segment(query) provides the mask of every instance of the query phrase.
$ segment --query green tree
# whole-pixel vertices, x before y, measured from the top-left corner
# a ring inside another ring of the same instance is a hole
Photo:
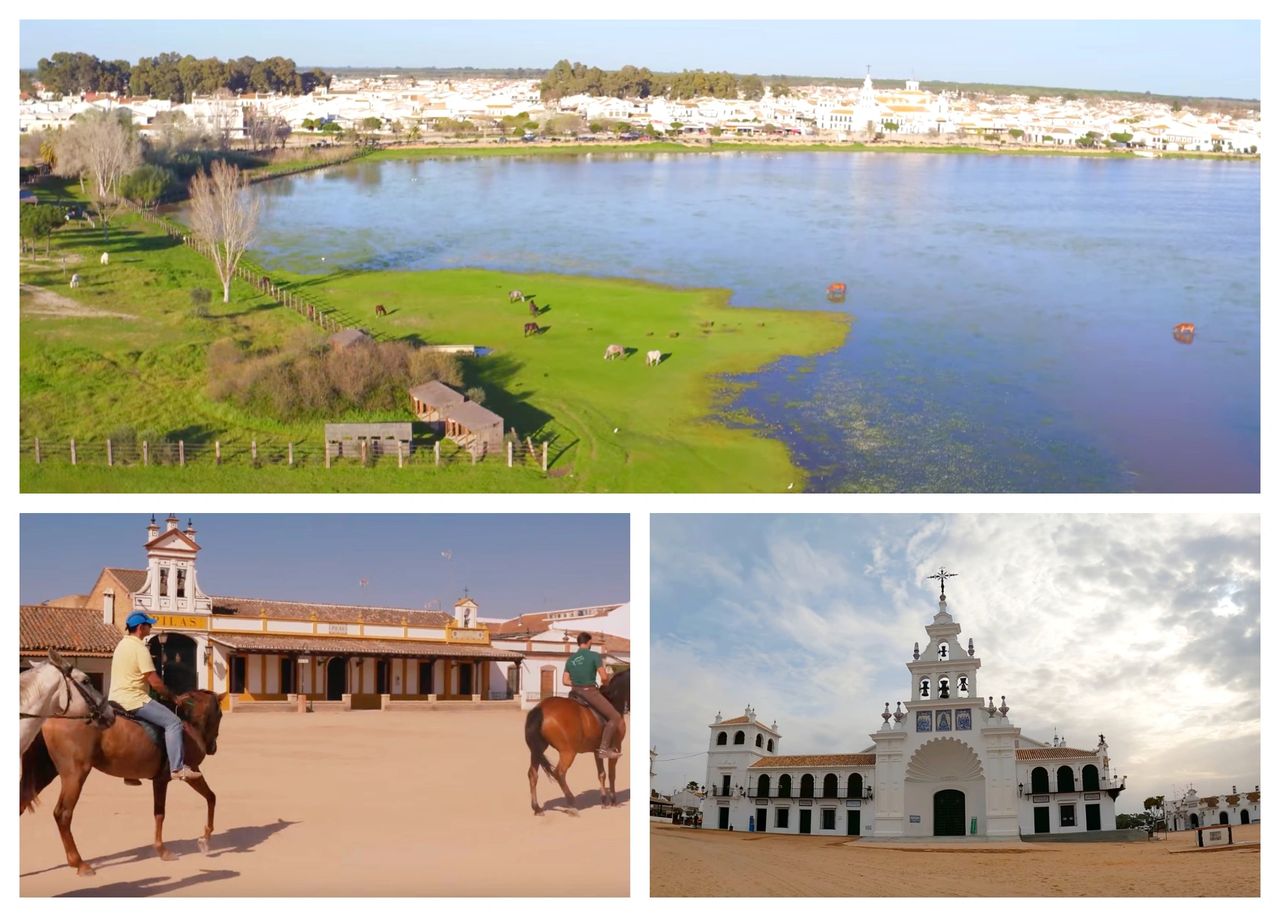
[[[1011,128],[1008,132],[1011,137],[1016,140],[1020,140],[1024,135],[1024,130],[1017,128]]]
[[[791,89],[786,83],[776,82],[770,86],[770,90],[773,96],[779,98],[791,95]]]
[[[370,116],[363,119],[360,125],[367,130],[374,131],[380,130],[383,124],[382,119],[375,116]]]
[[[1110,133],[1110,139],[1119,144],[1128,145],[1133,139],[1133,134],[1125,132]]]
[[[900,126],[897,122],[887,121],[883,123],[883,129],[887,132],[894,132],[898,131]]]
[[[739,91],[744,99],[753,101],[763,99],[764,91],[764,84],[760,77],[755,75],[750,75],[742,78],[739,82]]]
[[[710,135],[714,137],[718,137],[723,134],[723,130],[720,126],[716,125],[710,127],[708,131]]]
[[[170,170],[157,165],[146,164],[121,177],[119,188],[121,196],[145,209],[154,206],[169,190],[176,182],[176,176]]]
[[[1171,104],[1171,110],[1174,112],[1180,112],[1183,107],[1181,100],[1175,99]]]
[[[45,238],[47,255],[50,249],[50,239],[52,232],[65,223],[65,214],[62,208],[54,205],[24,205],[20,212],[20,236],[31,243],[40,238]]]

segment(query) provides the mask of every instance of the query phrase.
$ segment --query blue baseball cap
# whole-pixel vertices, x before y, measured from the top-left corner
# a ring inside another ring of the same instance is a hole
[[[127,628],[132,628],[141,624],[156,624],[156,619],[141,611],[135,611],[128,616],[125,623]]]

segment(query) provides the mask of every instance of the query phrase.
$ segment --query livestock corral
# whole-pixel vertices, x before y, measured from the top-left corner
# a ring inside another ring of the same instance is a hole
[[[52,813],[59,786],[57,779],[41,794],[39,807],[20,818],[20,893],[25,896],[567,896],[623,896],[629,892],[629,772],[626,750],[618,762],[619,807],[602,808],[593,763],[581,757],[567,776],[581,811],[571,814],[562,795],[544,775],[539,790],[546,814],[531,815],[523,712],[515,707],[458,707],[425,711],[354,711],[305,714],[233,713],[223,717],[217,752],[200,766],[217,798],[215,828],[207,855],[196,846],[205,818],[205,802],[185,785],[170,786],[164,840],[177,859],[163,862],[152,851],[152,793],[146,785],[135,787],[96,771],[91,774],[76,808],[73,829],[80,852],[98,871],[83,878],[67,865]]]

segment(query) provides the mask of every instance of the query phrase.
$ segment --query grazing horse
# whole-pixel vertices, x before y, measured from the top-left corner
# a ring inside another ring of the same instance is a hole
[[[541,330],[539,326],[536,322],[528,322],[523,325],[524,336],[535,335],[539,334]]]
[[[177,858],[164,847],[162,834],[170,772],[163,746],[150,730],[134,719],[119,716],[104,730],[79,720],[47,719],[39,735],[23,755],[20,791],[20,813],[34,809],[38,794],[57,777],[61,778],[61,791],[53,812],[69,863],[82,876],[94,875],[94,868],[82,859],[71,832],[72,815],[87,778],[93,767],[117,778],[152,781],[155,828],[153,847],[163,861]],[[185,764],[196,769],[206,756],[215,754],[221,715],[221,696],[204,689],[179,694],[175,710],[184,722]],[[197,845],[206,854],[213,829],[216,796],[201,776],[187,781],[207,802],[206,825]]]
[[[528,306],[529,314],[535,317],[540,314],[540,309],[533,300],[531,297],[528,301]]]
[[[387,311],[384,305],[378,304],[375,308],[375,316],[387,316]]]
[[[659,350],[652,350],[647,352],[646,357],[646,366],[657,366],[662,360],[662,352]]]
[[[519,290],[511,290],[509,293],[509,302],[525,301],[526,296]]]
[[[578,810],[575,798],[566,781],[567,772],[578,753],[594,753],[599,747],[603,729],[600,715],[590,708],[567,697],[551,697],[543,700],[526,716],[525,737],[532,756],[528,773],[533,813],[539,816],[544,812],[537,799],[537,784],[540,768],[557,781],[573,813]],[[600,690],[618,712],[626,716],[630,701],[630,669],[625,669],[613,676]],[[609,759],[607,789],[603,759],[593,754],[600,783],[602,807],[617,805],[616,782],[616,758]],[[545,754],[548,745],[555,747],[558,753],[558,763],[553,769]],[[626,723],[624,718],[618,726],[617,739],[620,748],[626,730]]]
[[[73,273],[73,274],[70,280],[70,288],[79,288],[81,285],[81,276],[77,273]]]
[[[25,752],[39,734],[45,720],[50,718],[84,720],[104,727],[109,726],[114,718],[114,712],[104,697],[93,685],[86,674],[70,665],[51,649],[48,662],[39,662],[20,674],[20,754]]]
[[[104,251],[100,258],[100,263],[103,267],[109,265],[109,253]]]
[[[625,351],[622,345],[615,344],[611,344],[606,347],[604,354],[604,360],[609,360],[625,356]]]

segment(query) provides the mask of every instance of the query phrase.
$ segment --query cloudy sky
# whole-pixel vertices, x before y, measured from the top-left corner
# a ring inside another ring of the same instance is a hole
[[[1260,689],[1259,525],[1257,516],[1113,515],[750,515],[652,516],[652,741],[659,753],[655,786],[665,792],[692,779],[705,783],[705,749],[713,716],[739,716],[749,702],[763,721],[777,720],[786,753],[855,752],[869,747],[885,703],[909,698],[907,662],[937,608],[937,585],[925,578],[942,566],[960,574],[948,582],[948,608],[983,663],[978,681],[984,695],[1007,695],[1011,721],[1031,738],[1049,740],[1056,729],[1073,745],[1091,749],[1105,732],[1115,766],[1130,778],[1120,811],[1139,811],[1146,795],[1180,795],[1189,781],[1205,793],[1260,783]]]

